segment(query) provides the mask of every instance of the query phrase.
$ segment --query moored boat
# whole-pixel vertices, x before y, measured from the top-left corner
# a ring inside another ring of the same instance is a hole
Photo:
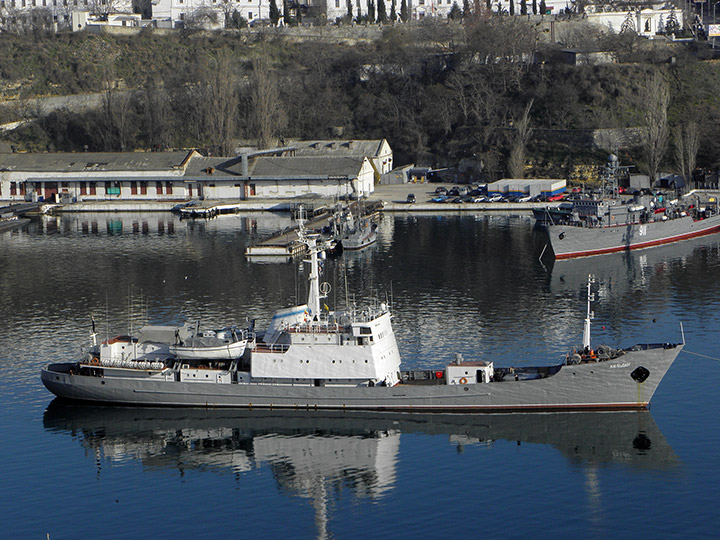
[[[549,241],[556,259],[576,258],[651,247],[698,237],[720,231],[720,215],[717,198],[704,201],[694,194],[668,201],[665,195],[639,195],[632,199],[618,197],[617,178],[617,158],[611,155],[606,170],[603,198],[585,198],[564,202],[557,207],[535,208],[533,212],[537,224],[547,231]]]
[[[344,250],[357,250],[362,249],[374,243],[377,239],[377,226],[370,217],[363,217],[354,221],[352,225],[346,228],[340,242]]]

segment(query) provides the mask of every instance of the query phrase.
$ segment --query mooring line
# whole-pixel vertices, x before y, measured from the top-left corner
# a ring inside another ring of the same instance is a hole
[[[715,357],[703,354],[690,351],[686,349],[684,349],[680,352],[683,352],[701,357],[714,360],[720,361],[720,358]]]

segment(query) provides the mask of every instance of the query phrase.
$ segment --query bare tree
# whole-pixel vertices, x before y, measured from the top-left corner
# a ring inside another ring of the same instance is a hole
[[[91,14],[101,16],[101,18],[107,19],[107,16],[112,13],[132,13],[132,4],[126,0],[87,0],[86,4],[88,9]],[[68,1],[68,7],[70,4]]]
[[[171,118],[170,97],[163,83],[156,74],[150,74],[144,82],[141,94],[143,110],[145,135],[148,146],[154,150],[161,150],[170,145],[170,130]]]
[[[639,105],[644,109],[643,118],[644,122],[642,138],[642,145],[646,162],[647,171],[652,183],[656,182],[660,165],[666,152],[669,138],[669,129],[667,115],[670,99],[669,85],[660,73],[656,72],[649,80],[641,94],[642,103]]]
[[[202,111],[203,131],[213,152],[227,157],[232,151],[235,132],[238,101],[237,86],[237,79],[234,73],[234,62],[228,50],[223,49],[211,57],[201,83],[204,98],[201,107]]]
[[[520,117],[513,121],[513,130],[511,136],[511,147],[507,165],[508,169],[508,173],[511,178],[520,178],[524,177],[525,158],[526,154],[527,144],[532,133],[532,129],[530,126],[530,113],[533,103],[532,99],[527,105]]]
[[[124,87],[124,81],[116,77],[115,64],[119,57],[119,51],[110,49],[106,54],[103,60],[102,97],[99,118],[99,135],[105,150],[117,150],[124,151],[128,149],[130,137],[130,120],[132,92]]]
[[[277,136],[285,124],[286,116],[281,103],[276,76],[270,69],[270,61],[267,53],[263,53],[253,60],[252,89],[251,93],[252,109],[252,121],[258,146],[262,148],[267,148],[273,145]]]
[[[699,150],[700,142],[700,129],[698,123],[691,120],[685,124],[676,126],[673,132],[674,138],[675,161],[677,166],[685,180],[685,185],[689,186],[692,179],[692,172],[695,170],[697,154]]]

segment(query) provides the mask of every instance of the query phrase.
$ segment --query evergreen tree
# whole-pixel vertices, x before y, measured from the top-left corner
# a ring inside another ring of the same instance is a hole
[[[532,11],[534,15],[537,15],[538,11],[537,0],[532,0]]]
[[[676,34],[680,32],[680,26],[676,15],[674,9],[672,9],[668,15],[665,25],[665,30],[666,34]]]
[[[353,19],[353,7],[352,0],[347,0],[347,17],[350,23]]]
[[[454,20],[460,20],[462,17],[462,12],[459,7],[456,1],[454,1],[450,11],[448,15],[448,18]]]
[[[510,0],[509,7],[509,11],[510,15],[514,15],[515,13],[515,9],[514,0]]]
[[[637,33],[637,31],[634,20],[633,13],[629,11],[628,13],[623,23],[622,22],[620,33]]]
[[[520,5],[520,11],[521,15],[527,15],[527,0],[521,0]]]
[[[288,25],[291,23],[291,20],[289,7],[288,0],[283,0],[283,19],[285,24]]]
[[[462,17],[466,19],[470,17],[471,13],[469,0],[463,0],[463,6]]]
[[[403,22],[408,22],[409,18],[409,13],[406,0],[401,0],[400,17],[400,18]]]
[[[374,0],[368,0],[368,20],[370,23],[374,23],[376,19],[376,9]]]
[[[377,17],[377,22],[383,24],[388,23],[388,18],[386,10],[385,0],[378,0],[377,9],[378,12]]]
[[[540,0],[539,8],[540,12],[541,15],[545,15],[547,12],[547,8],[545,2],[545,0]]]
[[[391,7],[391,11],[390,18],[393,23],[397,21],[396,1],[397,0],[392,0]]]
[[[275,0],[270,0],[269,15],[270,20],[272,21],[273,25],[277,25],[280,18],[280,13]]]

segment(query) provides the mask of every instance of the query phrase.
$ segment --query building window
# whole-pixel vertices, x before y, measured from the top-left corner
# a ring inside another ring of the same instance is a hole
[[[86,182],[80,182],[79,185],[80,191],[80,195],[86,195]]]
[[[10,182],[10,195],[13,196],[17,195],[17,186],[15,182]]]
[[[135,181],[131,181],[130,184],[131,191],[131,195],[137,195],[137,182]]]
[[[253,15],[252,12],[249,12],[248,15],[248,19],[251,20],[253,19]]]
[[[172,195],[173,191],[173,186],[172,182],[168,181],[166,183],[166,194],[171,195]]]
[[[340,0],[335,0],[335,8],[340,8]]]
[[[163,193],[163,186],[162,182],[158,181],[157,183],[156,181],[156,191],[158,195],[164,194]]]
[[[96,182],[89,182],[89,195],[96,195]]]
[[[140,193],[141,195],[145,195],[147,194],[147,190],[148,182],[146,181],[141,181],[140,184]]]

